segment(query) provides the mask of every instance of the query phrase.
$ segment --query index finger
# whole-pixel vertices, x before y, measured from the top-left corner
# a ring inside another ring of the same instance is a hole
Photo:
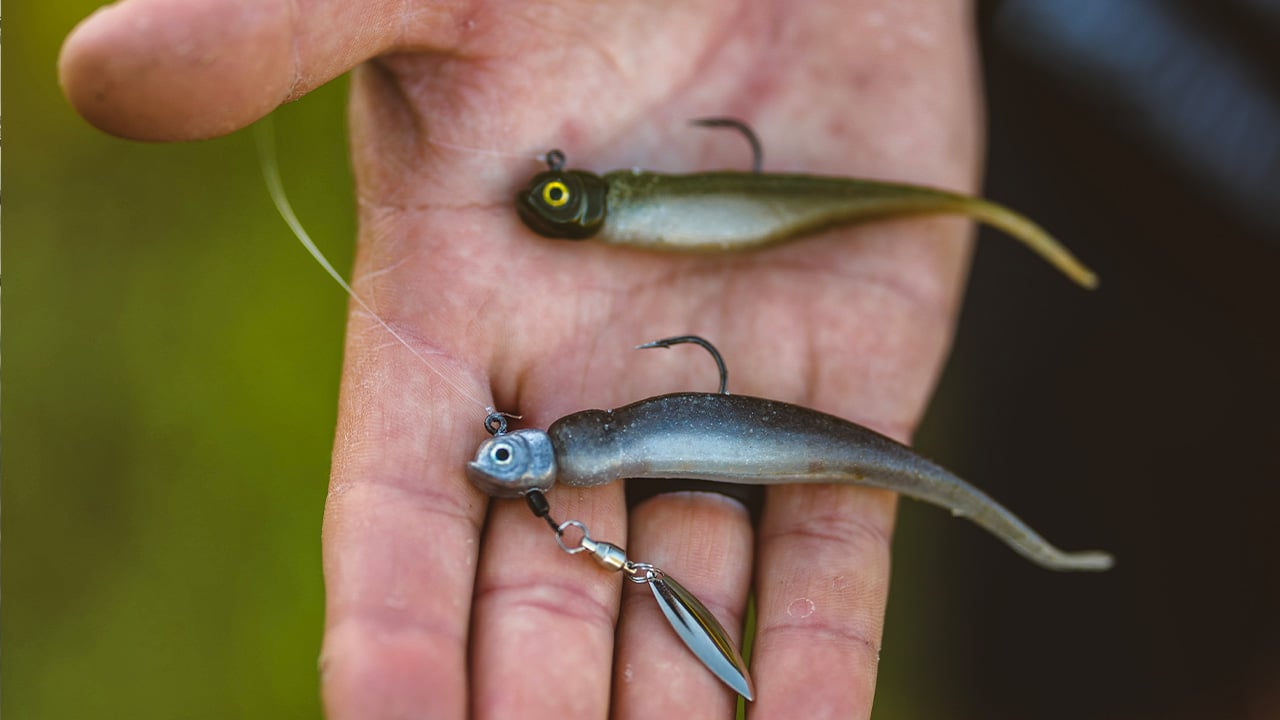
[[[326,583],[326,632],[320,664],[323,694],[328,715],[334,718],[409,717],[429,712],[435,717],[465,717],[468,704],[467,666],[471,602],[481,529],[489,501],[467,483],[462,471],[471,449],[482,436],[479,423],[460,422],[458,418],[474,418],[477,410],[450,390],[442,375],[424,371],[417,358],[399,343],[383,341],[383,328],[363,314],[352,313],[331,480],[324,521],[324,571]],[[437,353],[431,361],[461,367]]]

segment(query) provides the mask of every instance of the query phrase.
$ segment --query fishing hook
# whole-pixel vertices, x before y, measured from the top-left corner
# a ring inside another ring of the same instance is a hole
[[[754,131],[744,122],[735,118],[725,117],[707,117],[690,120],[690,124],[695,126],[717,128],[724,127],[736,129],[744,136],[751,146],[753,160],[752,165],[752,172],[757,173],[762,172],[763,160],[763,152],[762,145]]]
[[[688,343],[700,345],[710,353],[716,363],[719,373],[719,394],[727,395],[727,370],[726,365],[720,353],[713,344],[700,336],[692,335],[685,335],[662,339],[639,345],[634,349],[663,348],[668,348],[674,345]]]

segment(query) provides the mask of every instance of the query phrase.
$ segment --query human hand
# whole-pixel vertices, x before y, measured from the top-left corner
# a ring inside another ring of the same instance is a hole
[[[749,121],[765,143],[767,169],[898,179],[968,191],[973,183],[978,144],[975,78],[967,7],[924,0],[839,3],[461,3],[446,5],[363,2],[316,4],[260,0],[130,0],[102,11],[77,29],[64,48],[61,71],[67,94],[85,117],[112,133],[144,139],[190,139],[230,132],[367,59],[353,77],[350,120],[361,229],[353,286],[426,360],[398,344],[367,312],[351,311],[324,544],[328,618],[321,666],[325,704],[332,717],[455,717],[728,716],[735,698],[681,646],[643,589],[562,552],[520,501],[491,502],[467,483],[462,469],[483,437],[484,404],[524,415],[524,424],[541,428],[570,411],[618,405],[662,392],[714,388],[714,372],[696,350],[631,353],[636,342],[694,332],[714,340],[730,364],[731,390],[805,404],[906,439],[920,416],[950,337],[967,249],[959,219],[895,221],[836,231],[764,251],[724,256],[670,256],[536,237],[519,223],[510,198],[539,167],[525,158],[561,146],[572,164],[599,171],[631,166],[673,172],[748,165],[746,149],[730,134],[686,128],[687,118],[726,114]],[[755,587],[758,617],[752,665],[758,717],[866,717],[870,712],[888,582],[894,495],[853,487],[771,487],[758,528],[734,502],[696,492],[660,495],[628,511],[617,483],[588,491],[561,487],[549,495],[555,518],[575,519],[681,580],[739,637],[748,590]]]

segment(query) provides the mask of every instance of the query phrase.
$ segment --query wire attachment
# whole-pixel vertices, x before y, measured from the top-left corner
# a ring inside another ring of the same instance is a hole
[[[736,646],[718,620],[696,597],[661,569],[651,564],[630,560],[622,546],[592,538],[585,522],[570,520],[557,524],[550,516],[549,504],[540,490],[531,490],[524,495],[533,515],[543,518],[553,530],[558,545],[566,553],[572,555],[586,553],[601,566],[611,571],[624,573],[629,581],[649,587],[665,618],[685,645],[716,677],[748,700],[753,700],[754,691],[747,667]]]

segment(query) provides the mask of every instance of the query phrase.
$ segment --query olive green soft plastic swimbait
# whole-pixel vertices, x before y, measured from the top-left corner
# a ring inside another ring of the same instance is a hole
[[[741,250],[790,240],[828,228],[894,217],[947,214],[966,216],[1002,230],[1017,239],[1079,285],[1094,288],[1098,277],[1041,227],[1022,215],[989,200],[923,186],[842,177],[722,171],[691,174],[663,174],[638,170],[613,171],[602,175],[563,168],[563,154],[554,150],[547,155],[551,170],[537,174],[516,198],[517,211],[527,226],[543,236],[568,239],[595,239],[612,244],[666,251],[713,252]]]

